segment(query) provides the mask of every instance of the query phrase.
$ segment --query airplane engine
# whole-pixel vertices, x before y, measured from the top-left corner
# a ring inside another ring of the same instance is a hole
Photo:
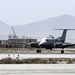
[[[62,42],[58,42],[54,44],[54,48],[57,48],[62,47],[63,42],[62,44]]]

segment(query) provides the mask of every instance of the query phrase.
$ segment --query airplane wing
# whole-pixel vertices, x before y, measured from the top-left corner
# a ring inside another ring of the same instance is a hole
[[[30,46],[34,48],[38,48],[38,46],[39,42],[33,42],[29,44]]]
[[[62,48],[72,47],[75,46],[75,44],[66,44],[62,45]]]

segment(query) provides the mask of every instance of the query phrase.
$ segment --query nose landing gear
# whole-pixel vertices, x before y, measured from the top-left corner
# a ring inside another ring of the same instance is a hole
[[[64,50],[62,48],[61,53],[64,54]]]
[[[37,48],[39,49],[35,52],[37,53],[41,53],[41,48]]]
[[[41,53],[41,50],[37,50],[37,53]]]

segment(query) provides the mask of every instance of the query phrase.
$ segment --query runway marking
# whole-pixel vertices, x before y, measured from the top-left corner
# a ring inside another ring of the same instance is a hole
[[[9,57],[15,59],[18,57],[20,59],[35,58],[75,58],[75,54],[10,54],[12,53],[8,54],[7,53],[5,54],[0,54],[0,59]]]

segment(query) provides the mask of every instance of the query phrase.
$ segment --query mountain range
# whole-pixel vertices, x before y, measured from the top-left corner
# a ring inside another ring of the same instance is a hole
[[[52,29],[58,29],[62,28],[65,29],[63,28],[75,29],[75,16],[71,16],[71,15],[64,14],[64,15],[59,16],[46,19],[41,21],[35,22],[28,24],[24,25],[14,26],[14,29],[17,35],[22,36],[26,36],[34,38],[34,37],[38,38],[47,37],[47,36],[52,34],[53,35],[56,37],[61,35],[62,31],[56,31]],[[0,21],[0,35],[8,35],[12,33],[11,26],[5,23]],[[71,37],[69,36],[74,37],[74,34],[75,32],[73,31],[70,32],[69,30],[69,34],[68,32],[67,37]]]

